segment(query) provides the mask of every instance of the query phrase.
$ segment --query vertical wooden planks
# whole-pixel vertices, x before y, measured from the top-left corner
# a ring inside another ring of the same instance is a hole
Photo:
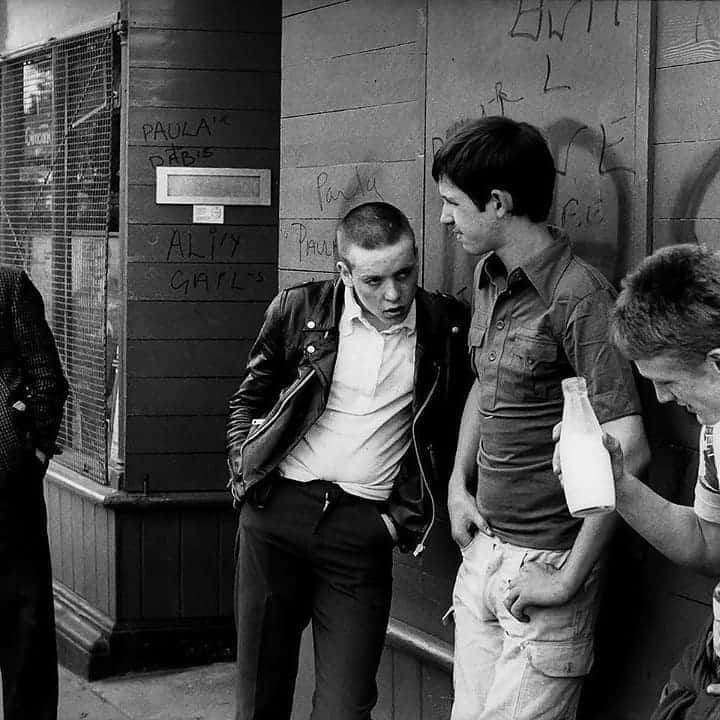
[[[47,483],[46,499],[49,523],[49,537],[54,578],[104,614],[110,616],[114,609],[114,601],[111,596],[115,565],[114,541],[110,536],[111,512],[101,504],[85,495],[77,493],[73,488],[50,479]]]
[[[128,352],[127,415],[149,421],[143,426],[151,435],[139,445],[133,444],[134,430],[129,420],[125,479],[127,489],[217,489],[225,483],[220,457],[225,453],[223,424],[228,399],[244,367],[245,353],[238,353],[238,340],[246,347],[257,332],[264,308],[276,291],[279,143],[280,1],[244,3],[242,12],[232,0],[193,1],[180,3],[133,0],[129,4],[128,202]],[[193,225],[191,207],[155,204],[155,167],[170,166],[271,168],[273,204],[269,207],[225,207],[225,225]],[[165,441],[167,433],[159,432],[166,417],[190,434],[209,419],[216,435],[194,447]],[[198,342],[212,339],[211,352],[204,354]],[[161,354],[162,374],[155,366],[155,349]],[[175,462],[176,454],[186,455],[187,464]],[[205,452],[213,456],[201,473]]]
[[[220,517],[202,512],[187,510],[181,514],[180,525],[180,615],[187,618],[198,617],[216,617],[220,615],[220,594],[221,584],[218,580],[222,564],[217,550],[220,536]]]

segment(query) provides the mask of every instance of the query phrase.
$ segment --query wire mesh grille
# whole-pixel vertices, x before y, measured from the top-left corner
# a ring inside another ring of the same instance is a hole
[[[106,286],[112,173],[113,34],[110,28],[46,45],[41,51],[0,63],[2,84],[0,111],[0,262],[23,266],[40,290],[71,387],[58,443],[63,450],[57,461],[99,482],[106,482],[107,430]]]

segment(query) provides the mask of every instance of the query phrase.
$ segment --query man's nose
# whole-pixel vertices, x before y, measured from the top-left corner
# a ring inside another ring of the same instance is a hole
[[[386,285],[385,292],[385,296],[386,300],[391,301],[395,301],[401,296],[400,289],[396,282],[390,282]]]
[[[452,224],[453,220],[452,215],[445,204],[443,204],[440,215],[440,220],[441,224],[447,225]]]

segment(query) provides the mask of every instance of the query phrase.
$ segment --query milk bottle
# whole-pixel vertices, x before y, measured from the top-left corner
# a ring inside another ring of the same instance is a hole
[[[615,490],[609,454],[603,444],[601,428],[588,399],[586,383],[584,377],[572,377],[562,381],[564,404],[559,449],[563,487],[568,508],[573,516],[580,517],[612,511],[615,507]]]

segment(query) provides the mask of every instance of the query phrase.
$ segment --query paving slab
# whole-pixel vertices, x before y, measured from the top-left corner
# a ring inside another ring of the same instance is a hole
[[[60,691],[58,720],[127,720],[131,717],[114,707],[101,697],[94,693],[87,682],[61,666],[59,670],[59,687]]]
[[[126,675],[88,683],[89,687],[97,697],[123,713],[119,718],[135,720],[233,720],[235,706],[234,697],[235,663],[216,663],[180,671],[165,671]],[[97,720],[91,714],[88,719]]]

